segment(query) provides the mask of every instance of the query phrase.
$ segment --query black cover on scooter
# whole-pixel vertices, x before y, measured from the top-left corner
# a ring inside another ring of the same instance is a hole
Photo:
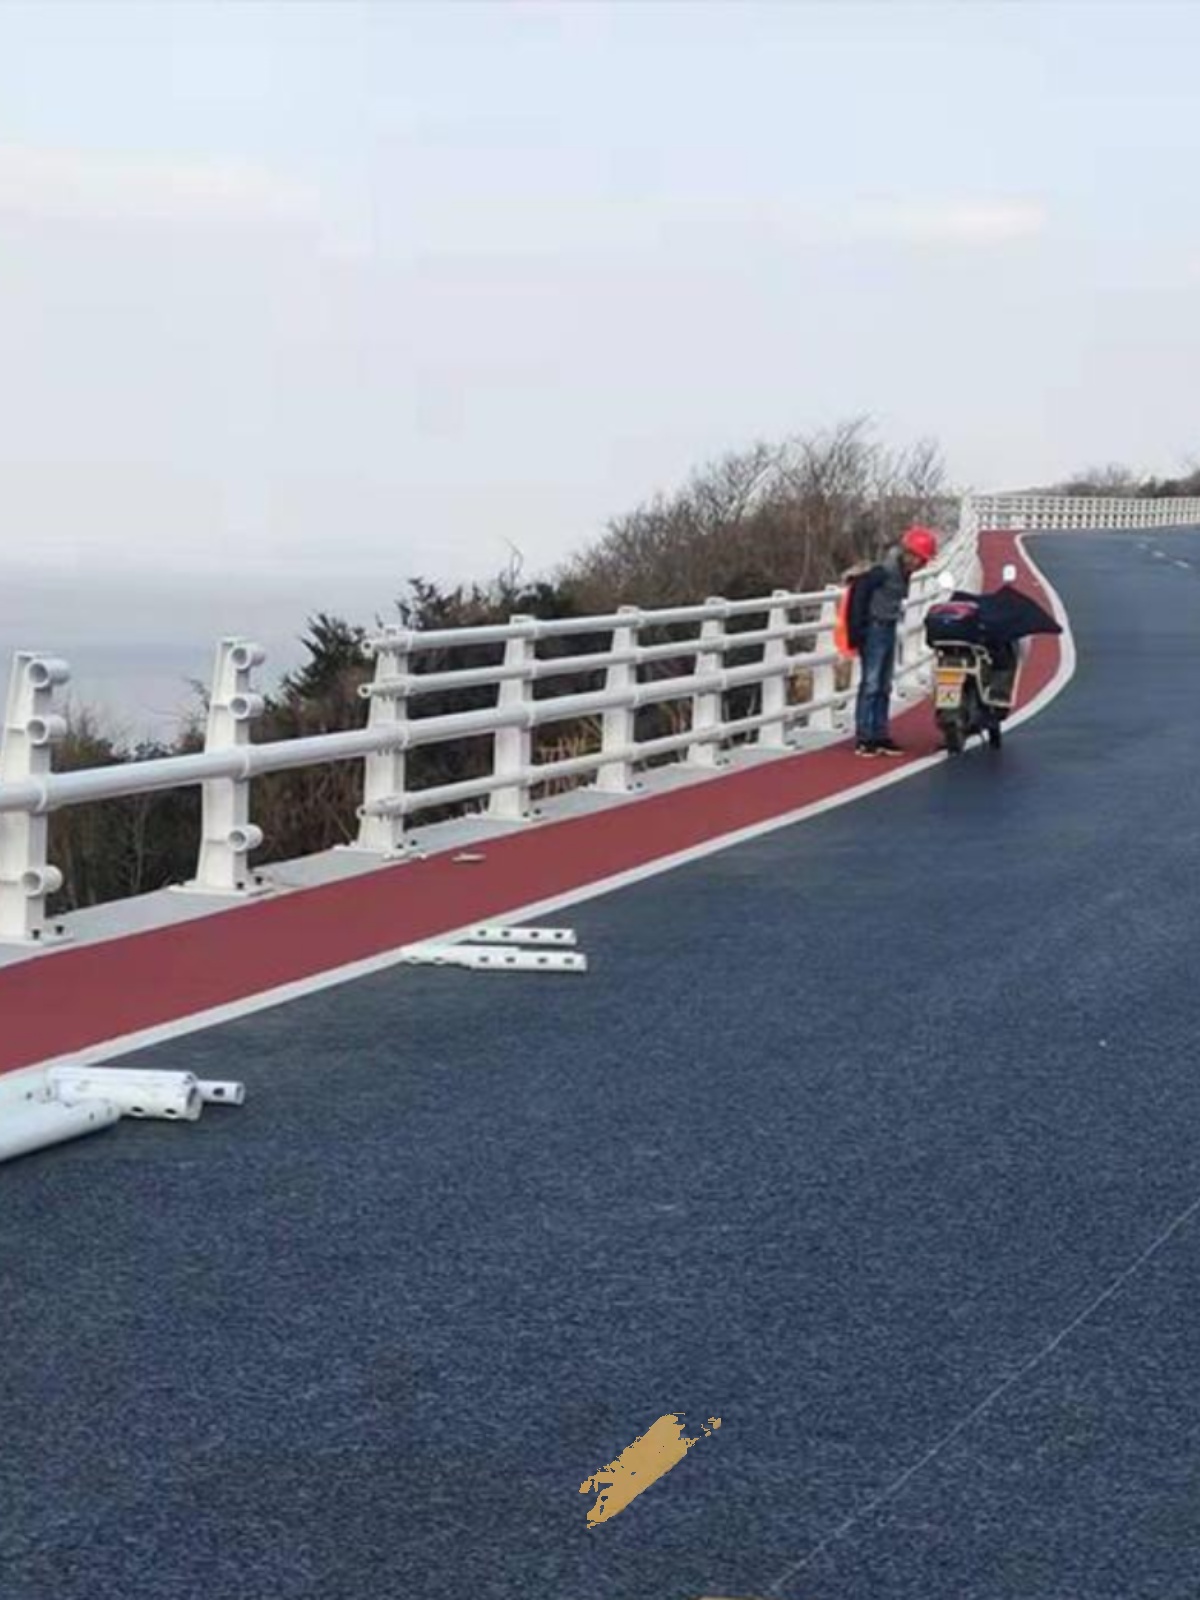
[[[948,607],[932,606],[927,614],[926,635],[930,645],[951,640],[988,645],[1010,645],[1022,638],[1037,634],[1062,634],[1061,626],[1040,604],[1011,585],[1006,585],[995,591],[983,594],[953,593]],[[931,632],[930,623],[940,611],[959,610],[968,606],[975,607],[974,617],[962,609],[962,632],[949,632],[950,617],[934,622],[935,631]]]
[[[940,602],[930,606],[925,615],[925,635],[927,644],[932,647],[942,644],[956,643],[985,644],[986,637],[977,597],[956,593],[951,600]]]

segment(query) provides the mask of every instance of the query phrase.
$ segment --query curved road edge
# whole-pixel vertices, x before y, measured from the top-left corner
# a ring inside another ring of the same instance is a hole
[[[1061,598],[1029,551],[1027,544],[1028,535],[1019,535],[1015,541],[1015,548],[1024,564],[1028,568],[1049,604],[1049,608],[1064,631],[1057,641],[1058,665],[1052,677],[1038,689],[1028,703],[1021,705],[1009,718],[1006,726],[1010,729],[1037,715],[1064,690],[1075,674],[1078,658],[1069,616]]]

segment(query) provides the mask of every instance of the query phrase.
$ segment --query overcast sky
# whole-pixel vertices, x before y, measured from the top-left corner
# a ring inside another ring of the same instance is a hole
[[[533,570],[554,563],[632,505],[719,452],[868,411],[892,443],[936,435],[957,481],[995,488],[1045,480],[1110,458],[1166,473],[1200,456],[1200,122],[1195,102],[1200,6],[1188,3],[684,4],[149,3],[0,3],[0,660],[19,644],[73,652],[80,689],[127,687],[137,672],[205,671],[216,634],[257,629],[280,657],[307,612],[323,606],[369,620],[413,573],[453,578],[494,573],[515,543]]]

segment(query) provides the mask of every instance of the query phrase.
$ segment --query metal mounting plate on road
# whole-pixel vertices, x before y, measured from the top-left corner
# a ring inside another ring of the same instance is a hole
[[[423,965],[457,966],[473,970],[560,972],[583,972],[587,970],[587,958],[583,954],[569,951],[520,949],[449,943],[411,945],[401,957],[406,964]]]

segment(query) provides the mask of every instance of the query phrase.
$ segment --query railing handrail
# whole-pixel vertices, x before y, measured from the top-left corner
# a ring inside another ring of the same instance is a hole
[[[61,876],[46,858],[46,814],[63,807],[196,785],[203,786],[202,840],[194,888],[238,894],[251,888],[247,857],[263,840],[250,818],[250,785],[260,775],[349,759],[366,762],[358,848],[387,857],[405,850],[404,823],[414,811],[486,798],[490,815],[505,821],[529,818],[532,788],[592,773],[606,793],[631,793],[635,767],[681,752],[692,765],[711,766],[721,745],[752,738],[762,750],[784,752],[788,727],[801,723],[824,736],[834,732],[834,718],[857,690],[854,681],[839,684],[832,635],[837,587],[735,599],[711,596],[701,603],[654,608],[626,607],[596,616],[561,618],[512,617],[507,623],[455,629],[384,628],[369,639],[376,679],[360,689],[368,710],[366,727],[283,740],[252,743],[249,727],[265,707],[250,678],[265,654],[248,640],[226,639],[218,646],[204,751],[56,773],[50,752],[67,727],[54,705],[54,691],[70,678],[65,662],[24,652],[15,659],[0,755],[0,939],[36,940],[44,933],[45,899],[61,886]],[[454,782],[413,789],[406,781],[405,756],[415,749],[485,736],[493,741],[492,771]],[[909,686],[926,663],[920,616],[934,592],[935,569],[918,576],[901,624],[898,681]],[[537,761],[532,737],[538,728],[570,720],[599,729],[598,749]],[[413,656],[483,644],[503,646],[502,661],[423,673],[408,670]],[[410,699],[480,687],[496,689],[494,706],[409,717]],[[634,718],[641,708],[691,701],[690,727],[637,738]],[[950,566],[967,587],[975,559],[974,531],[965,527],[947,541],[938,566]],[[609,649],[538,657],[537,642],[593,638],[608,633]],[[604,674],[602,687],[534,696],[534,684]],[[729,691],[762,686],[759,698],[735,709],[724,704]],[[685,625],[696,630],[686,637],[642,642],[644,634]],[[789,697],[788,685],[800,672],[809,676],[807,699]],[[666,662],[670,675],[639,680],[639,669]],[[727,632],[730,620],[757,617],[764,625]],[[754,660],[727,666],[731,651],[755,651]]]
[[[265,774],[360,757],[382,750],[406,751],[431,744],[451,742],[508,727],[531,729],[555,722],[595,716],[614,709],[637,709],[703,694],[722,693],[769,678],[775,669],[761,662],[735,668],[687,674],[619,689],[548,698],[511,709],[488,708],[417,719],[387,727],[350,730],[63,772],[0,784],[0,812],[41,814],[72,805],[191,786],[218,779],[244,781]],[[792,657],[797,666],[817,665],[837,658],[833,655]]]
[[[380,677],[359,687],[358,694],[367,700],[381,695],[411,699],[426,694],[447,692],[509,681],[530,682],[597,672],[615,665],[643,666],[658,661],[669,661],[710,651],[725,653],[762,646],[774,640],[792,640],[819,634],[823,627],[819,619],[771,628],[734,633],[703,643],[698,636],[625,650],[531,659],[508,668],[502,664]],[[591,628],[580,633],[604,631]]]
[[[384,648],[412,653],[523,640],[534,641],[607,632],[619,627],[634,626],[638,628],[679,625],[767,612],[775,605],[793,609],[802,605],[818,606],[837,592],[836,586],[828,586],[820,590],[803,592],[782,591],[777,595],[732,599],[714,597],[697,604],[656,608],[626,607],[615,612],[583,617],[545,618],[526,617],[508,622],[431,630],[408,629],[402,626],[387,627],[365,639],[364,647],[369,657]]]

